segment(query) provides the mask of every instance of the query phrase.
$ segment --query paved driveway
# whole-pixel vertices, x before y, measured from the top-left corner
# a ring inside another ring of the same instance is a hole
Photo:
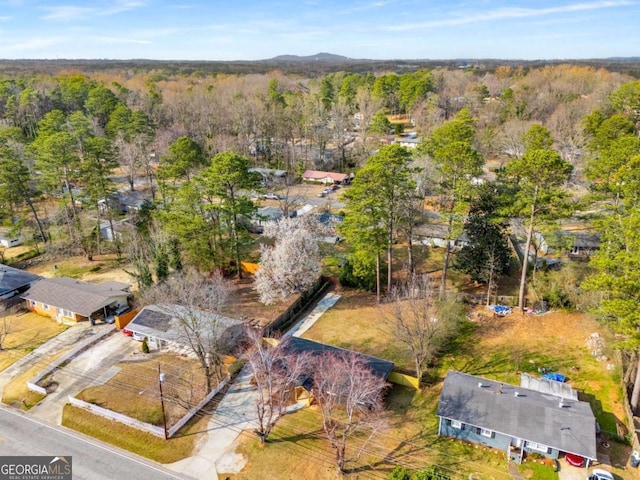
[[[113,333],[80,354],[63,367],[59,368],[50,378],[59,384],[56,389],[35,406],[29,410],[28,414],[54,424],[61,424],[62,409],[68,401],[68,395],[74,396],[88,386],[104,383],[120,370],[114,366],[134,350],[140,348],[140,343],[133,340],[117,331]]]
[[[559,460],[560,469],[558,470],[559,480],[585,480],[587,477],[591,469],[587,469],[582,467],[575,467],[568,464],[564,458]]]

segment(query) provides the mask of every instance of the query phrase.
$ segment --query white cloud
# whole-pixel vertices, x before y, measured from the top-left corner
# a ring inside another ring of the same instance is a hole
[[[78,20],[83,18],[95,10],[94,9],[87,7],[68,6],[62,5],[63,6],[46,7],[45,9],[49,12],[40,18],[45,20],[64,21]]]
[[[130,38],[115,37],[105,36],[90,36],[89,39],[98,41],[99,42],[109,44],[142,44],[144,45],[153,43],[149,40],[145,40]]]
[[[20,42],[12,42],[4,44],[0,44],[0,51],[7,52],[19,52],[23,51],[36,50],[64,43],[69,40],[67,37],[49,37],[45,38],[33,38]]]
[[[420,29],[449,26],[461,25],[486,21],[520,18],[527,18],[562,13],[567,13],[591,10],[620,7],[635,5],[636,2],[625,0],[605,0],[601,1],[578,3],[540,9],[515,7],[511,8],[502,8],[487,12],[425,22],[391,26],[383,29],[390,31],[406,31]]]
[[[98,11],[97,14],[103,16],[108,16],[113,15],[131,10],[145,6],[145,2],[135,1],[121,1],[112,6],[101,11]]]
[[[119,1],[114,4],[104,8],[90,7],[82,7],[67,5],[63,5],[48,7],[44,7],[44,10],[50,12],[40,17],[45,20],[64,21],[71,21],[83,19],[93,16],[110,16],[129,11],[138,8],[142,7],[146,4],[141,1],[128,1]]]

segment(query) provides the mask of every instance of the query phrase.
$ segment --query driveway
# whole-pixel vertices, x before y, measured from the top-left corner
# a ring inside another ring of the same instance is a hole
[[[224,396],[208,424],[207,437],[202,446],[196,455],[165,466],[180,473],[204,480],[218,480],[217,471],[231,473],[240,471],[247,461],[240,455],[235,454],[235,441],[242,431],[256,427],[256,409],[255,405],[257,397],[255,387],[251,385],[251,373],[249,368],[245,367],[236,378],[233,384]]]
[[[72,346],[96,333],[101,328],[108,328],[108,325],[97,325],[91,328],[90,323],[87,322],[74,325],[43,344],[11,365],[0,373],[0,399],[5,385],[6,385],[17,376],[29,369],[36,363],[52,354],[68,347]],[[49,321],[44,318],[43,321]]]
[[[90,385],[103,384],[120,370],[115,365],[136,349],[140,349],[140,343],[133,340],[117,331],[113,333],[83,352],[52,374],[51,379],[58,384],[56,389],[35,406],[28,411],[28,415],[33,416],[45,421],[55,424],[61,424],[62,409],[68,401],[68,396],[74,396]]]
[[[251,375],[250,368],[245,366],[219,404],[208,425],[207,437],[199,451],[194,456],[165,466],[181,473],[203,480],[218,480],[217,473],[236,473],[242,470],[247,460],[242,455],[234,453],[237,446],[236,440],[244,430],[257,428],[256,400],[257,396],[255,388],[251,383]],[[316,307],[307,315],[302,318],[287,334],[299,335],[305,331],[328,309],[336,303],[340,296],[329,291],[318,303]]]
[[[585,480],[591,470],[581,467],[575,467],[568,464],[564,458],[563,458],[558,461],[560,467],[558,472],[559,480]]]

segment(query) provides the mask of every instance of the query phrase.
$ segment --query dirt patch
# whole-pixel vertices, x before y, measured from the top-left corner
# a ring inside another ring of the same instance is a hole
[[[241,319],[250,324],[263,327],[272,322],[283,313],[297,300],[298,296],[293,295],[283,302],[272,305],[265,305],[260,302],[258,293],[254,288],[254,279],[251,275],[241,280],[234,279],[229,281],[233,286],[233,293],[228,310],[227,315],[233,318]]]

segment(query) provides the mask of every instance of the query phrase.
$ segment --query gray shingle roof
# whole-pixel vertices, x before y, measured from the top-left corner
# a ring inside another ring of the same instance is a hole
[[[179,312],[189,312],[186,308],[179,305],[148,305],[143,308],[131,321],[126,327],[129,330],[142,335],[180,344],[185,344],[185,335],[179,321],[176,316],[182,314]],[[210,317],[219,323],[221,336],[226,329],[233,327],[241,326],[242,322],[225,316],[209,314],[207,312],[195,310],[194,313],[202,316],[203,318]]]
[[[16,290],[29,284],[41,278],[40,276],[2,264],[0,264],[0,295]]]
[[[564,452],[580,455],[586,458],[596,459],[596,442],[595,419],[590,406],[587,402],[565,399],[560,407],[560,397],[494,381],[460,372],[450,371],[445,379],[436,415],[518,438],[549,446]]]
[[[95,284],[65,277],[38,280],[30,289],[22,295],[23,299],[30,300],[53,306],[74,312],[84,316],[88,316],[124,296],[128,296],[129,285],[125,283],[110,281],[103,284]]]
[[[393,362],[352,351],[297,337],[290,337],[287,349],[296,353],[303,353],[308,352],[314,354],[321,354],[326,352],[333,353],[353,353],[359,356],[363,360],[376,376],[386,380],[395,366]]]

